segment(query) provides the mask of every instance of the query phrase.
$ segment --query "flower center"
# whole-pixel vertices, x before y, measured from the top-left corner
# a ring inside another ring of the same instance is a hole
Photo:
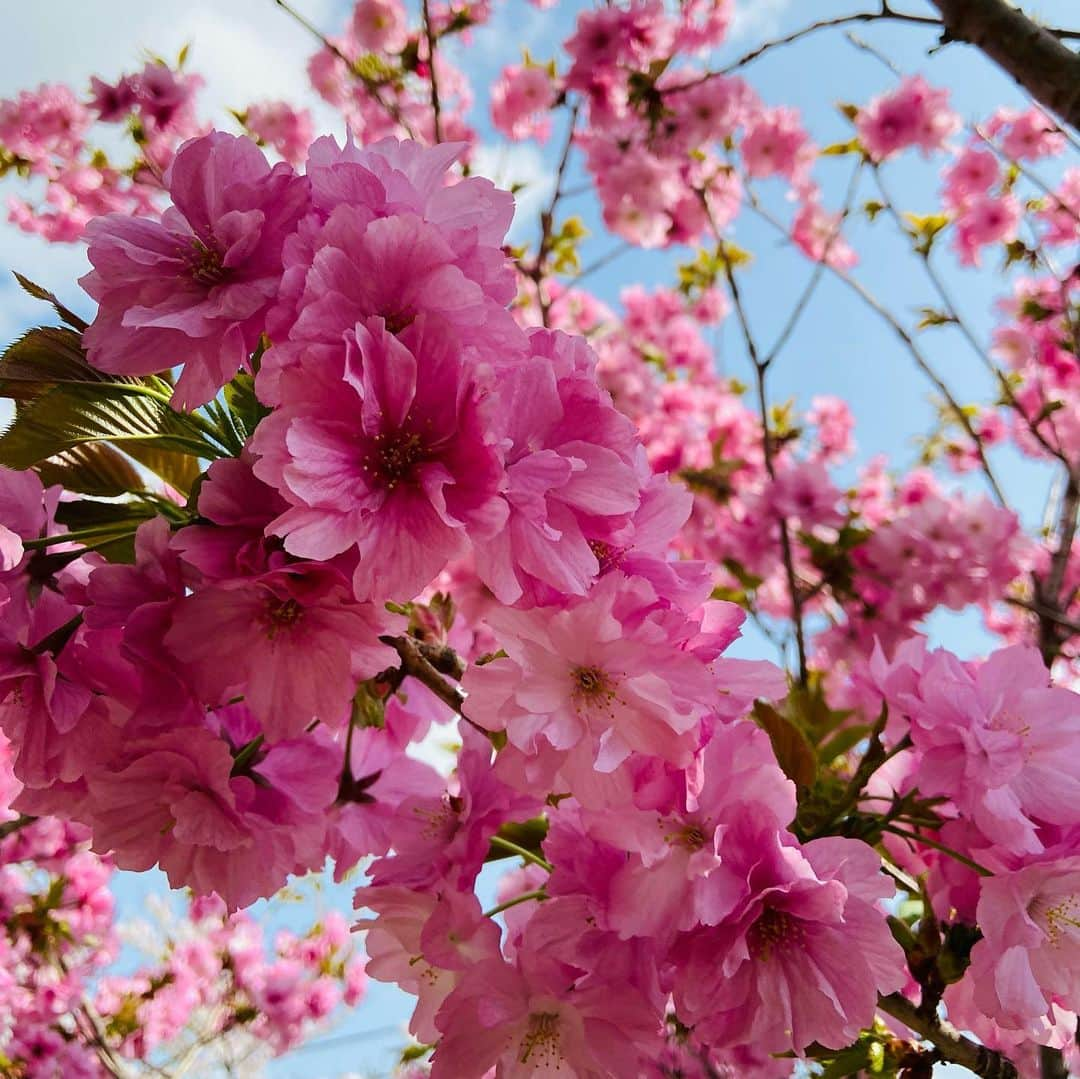
[[[459,821],[459,809],[450,797],[445,795],[437,808],[414,807],[413,813],[421,823],[420,828],[421,837],[426,840],[445,842],[452,838],[456,831]]]
[[[589,546],[599,565],[599,573],[603,574],[620,563],[624,551],[614,547],[605,541],[599,540],[588,540]]]
[[[223,264],[222,254],[214,247],[208,246],[200,238],[193,238],[187,257],[188,266],[192,277],[198,283],[209,286],[217,285],[227,278],[229,271]]]
[[[1052,947],[1057,947],[1063,938],[1075,940],[1080,930],[1080,898],[1075,893],[1060,898],[1052,906],[1047,896],[1036,896],[1029,906],[1028,912],[1032,919],[1043,926],[1049,943]]]
[[[803,930],[799,921],[783,911],[767,907],[749,932],[747,938],[748,947],[754,958],[767,962],[770,958],[774,948],[791,946],[799,943],[803,936]]]
[[[529,1017],[529,1026],[521,1042],[518,1061],[523,1064],[529,1063],[532,1057],[540,1058],[539,1063],[549,1066],[558,1066],[563,1059],[560,1046],[559,1017],[556,1012],[532,1013]]]
[[[574,668],[571,673],[574,684],[574,696],[588,700],[603,698],[610,698],[614,695],[610,681],[605,671],[595,666],[588,667],[580,666]]]
[[[426,455],[426,448],[420,435],[399,431],[391,433],[384,432],[374,435],[374,445],[362,465],[363,471],[374,474],[391,492],[399,482],[411,480],[416,466]]]
[[[399,311],[388,313],[384,315],[384,322],[387,332],[396,336],[409,326],[415,319],[415,314],[406,310],[399,310]]]
[[[303,618],[304,609],[294,597],[283,600],[271,596],[267,601],[265,623],[269,639],[273,640],[278,632],[292,628]]]
[[[695,823],[688,823],[672,838],[676,844],[689,850],[694,851],[702,849],[705,843],[705,833],[701,826]]]

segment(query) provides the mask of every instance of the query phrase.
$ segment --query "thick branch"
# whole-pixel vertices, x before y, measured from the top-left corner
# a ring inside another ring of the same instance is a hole
[[[942,15],[946,31],[945,38],[972,44],[982,51],[1008,73],[1040,103],[1054,112],[1074,128],[1080,129],[1080,56],[1069,49],[1053,32],[1038,25],[1021,11],[1003,0],[930,0]]]
[[[1014,1064],[1001,1054],[978,1044],[960,1034],[936,1017],[926,1017],[916,1006],[898,992],[886,996],[879,997],[878,1004],[879,1009],[898,1020],[921,1037],[934,1045],[943,1060],[963,1066],[985,1079],[1019,1079],[1019,1074]]]

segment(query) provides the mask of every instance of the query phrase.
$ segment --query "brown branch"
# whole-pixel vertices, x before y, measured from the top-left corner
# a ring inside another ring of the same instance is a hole
[[[381,640],[395,649],[401,660],[400,669],[403,675],[414,677],[425,685],[446,704],[460,714],[465,700],[465,694],[459,687],[447,681],[439,672],[423,651],[424,646],[409,636],[392,637],[384,636]]]
[[[431,23],[428,0],[422,0],[422,17],[423,29],[428,49],[428,58],[429,78],[433,116],[433,127],[434,139],[437,144],[442,142],[441,117],[441,111],[438,82],[436,70],[436,38]]]
[[[580,102],[575,102],[571,108],[569,126],[557,168],[555,185],[551,200],[540,216],[541,235],[535,260],[528,266],[520,266],[521,271],[535,283],[542,322],[546,329],[549,325],[550,305],[543,288],[547,258],[551,250],[555,211],[564,194],[563,186],[575,137],[577,122],[580,110]]]
[[[877,11],[867,11],[819,20],[809,24],[785,36],[767,41],[724,67],[674,86],[663,88],[663,94],[684,91],[716,77],[728,75],[754,61],[775,48],[794,43],[821,30],[859,23],[888,20],[904,24],[925,26],[941,29],[941,21],[933,17],[915,15],[894,11],[885,0]]]
[[[1061,1050],[1046,1046],[1040,1046],[1040,1067],[1042,1079],[1069,1079],[1069,1070]]]
[[[1057,545],[1051,558],[1050,568],[1044,580],[1034,577],[1034,592],[1039,609],[1036,613],[1039,620],[1039,647],[1045,661],[1049,667],[1061,651],[1061,646],[1068,637],[1062,631],[1067,628],[1067,621],[1057,616],[1068,606],[1061,594],[1068,564],[1076,537],[1078,518],[1080,511],[1080,477],[1073,468],[1067,474],[1056,530]]]
[[[1040,26],[1021,11],[1003,0],[930,0],[941,13],[945,29],[943,40],[964,42],[977,47],[1028,91],[1039,103],[1053,111],[1074,128],[1080,129],[1080,57],[1061,42],[1065,32],[1055,33]]]
[[[12,835],[35,822],[39,818],[29,815],[23,814],[13,820],[0,823],[0,839],[4,839]]]
[[[1007,508],[1008,502],[987,457],[982,439],[974,427],[971,420],[947,385],[933,368],[914,339],[913,335],[869,289],[843,269],[826,262],[826,268],[852,291],[889,326],[906,347],[919,369],[939,392],[959,424],[971,440],[989,488],[999,505]],[[754,213],[783,235],[788,243],[793,243],[788,230],[776,217],[763,207],[751,191],[748,204]]]
[[[762,441],[764,461],[770,479],[776,479],[772,434],[770,428],[766,386],[767,371],[772,357],[761,359],[748,319],[732,265],[726,253],[724,242],[708,205],[706,192],[700,191],[699,195],[718,245],[718,253],[723,260],[725,273],[733,304],[749,356],[754,368],[760,419],[762,427]],[[798,658],[800,684],[805,687],[810,681],[803,618],[803,599],[796,576],[790,531],[787,518],[780,514],[778,519],[782,559],[792,607],[792,618]]]
[[[1006,376],[993,361],[961,314],[942,278],[931,259],[930,249],[924,249],[919,252],[924,271],[945,307],[945,311],[983,365],[995,380],[1004,400],[1025,422],[1030,432],[1048,454],[1060,461],[1068,467],[1068,461],[1062,450],[1055,448],[1040,431],[1039,426],[1022,406]],[[906,236],[907,231],[883,178],[880,166],[875,164],[873,168],[875,180],[887,212],[900,232]]]
[[[320,42],[325,49],[343,63],[351,76],[363,82],[366,88],[378,105],[384,109],[403,130],[409,138],[415,139],[416,135],[395,103],[384,98],[381,94],[377,85],[368,79],[364,79],[357,70],[356,62],[350,58],[309,20],[286,0],[272,0],[272,2]]]
[[[1018,1069],[1008,1058],[965,1037],[944,1021],[924,1015],[917,1006],[898,992],[878,998],[878,1008],[899,1021],[934,1046],[943,1060],[963,1066],[984,1079],[1019,1079]]]

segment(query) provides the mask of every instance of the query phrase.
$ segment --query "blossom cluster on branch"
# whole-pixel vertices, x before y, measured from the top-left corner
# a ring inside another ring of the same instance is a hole
[[[13,773],[7,741],[0,748],[0,953],[4,958],[0,992],[0,1072],[18,1078],[124,1076],[211,1068],[224,1062],[249,1064],[298,1045],[341,1005],[355,1006],[362,999],[367,979],[344,917],[333,912],[303,935],[284,932],[275,939],[273,958],[268,958],[260,925],[245,912],[228,913],[218,897],[194,898],[181,921],[170,914],[164,933],[150,932],[154,956],[123,976],[112,971],[129,927],[116,924],[114,899],[109,887],[115,870],[111,859],[93,854],[85,827],[58,819],[21,817],[7,808],[21,788]]]
[[[83,237],[92,268],[80,284],[97,306],[89,324],[40,286],[22,280],[64,323],[30,330],[0,359],[0,393],[14,401],[14,420],[0,440],[0,727],[10,744],[15,812],[49,820],[93,873],[161,866],[174,886],[193,889],[203,933],[177,964],[226,974],[225,1011],[278,1051],[362,984],[338,920],[247,968],[245,907],[331,859],[337,877],[363,869],[356,900],[371,978],[396,983],[417,998],[409,1029],[433,1079],[533,1076],[790,1076],[793,1056],[818,1061],[827,1075],[924,1075],[943,1059],[995,1076],[1036,1074],[1046,1048],[1074,1057],[1080,974],[1080,697],[1066,685],[1076,675],[1080,569],[1073,547],[1080,495],[1077,359],[1080,277],[1066,261],[1080,236],[1080,191],[1066,133],[1041,110],[1000,111],[966,129],[943,89],[910,75],[864,105],[842,107],[848,138],[819,150],[793,107],[766,105],[742,75],[707,66],[729,27],[729,4],[635,0],[582,12],[560,62],[511,64],[491,91],[492,123],[511,139],[566,139],[536,245],[508,245],[514,198],[471,171],[470,86],[446,52],[488,19],[490,4],[422,4],[418,26],[396,0],[359,0],[342,37],[322,37],[309,69],[314,88],[346,118],[349,138],[313,137],[311,116],[280,101],[236,111],[241,135],[196,120],[197,79],[156,61],[81,101],[55,86],[0,104],[0,164],[46,181],[44,203],[19,202],[12,220],[55,241]],[[822,393],[804,410],[769,402],[767,378],[823,275],[832,275],[889,327],[936,391],[941,423],[925,438],[925,465],[897,476],[876,458],[845,488],[836,477],[855,450],[849,405]],[[629,247],[695,246],[672,287],[625,289],[618,313],[583,286],[580,221],[557,217],[572,151],[580,149],[607,228]],[[98,985],[92,1007],[115,1023],[78,1051],[151,1055],[204,1001],[174,966]],[[811,279],[766,350],[747,315],[738,220],[756,214],[811,263]],[[936,296],[912,327],[863,285],[845,227],[855,213],[902,236]],[[984,348],[953,302],[940,265],[946,237],[958,272],[1000,258],[1013,276],[992,341]],[[1029,534],[1005,497],[992,449],[1011,445],[1059,477],[1060,491],[1042,535]],[[961,333],[985,364],[997,398],[970,405],[932,368],[922,334]],[[975,607],[1003,646],[978,662],[930,646],[921,631],[935,610]],[[908,214],[891,197],[889,162],[916,149],[940,172],[940,213]],[[140,156],[126,171],[90,157],[86,133],[93,120],[129,125]],[[748,618],[785,637],[792,670],[727,654]],[[745,344],[749,383],[718,372],[708,329],[727,319]],[[852,165],[846,204],[828,210],[819,172],[833,158]],[[512,859],[488,911],[477,894],[485,865]],[[70,1051],[75,1027],[43,1023],[43,1057]],[[449,775],[428,763],[419,747],[435,738],[456,747]],[[986,495],[956,491],[933,465],[982,476]],[[761,192],[771,182],[791,197],[782,219]]]

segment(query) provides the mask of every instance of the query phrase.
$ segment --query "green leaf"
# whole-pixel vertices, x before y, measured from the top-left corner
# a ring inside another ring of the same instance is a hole
[[[202,472],[199,458],[191,453],[184,451],[174,451],[152,443],[128,442],[124,444],[124,452],[144,467],[157,476],[182,495],[189,495]]]
[[[240,372],[224,388],[225,402],[237,427],[245,440],[253,433],[259,421],[270,413],[270,410],[259,401],[255,393],[253,376],[245,372]]]
[[[841,1051],[833,1057],[821,1073],[820,1079],[843,1079],[847,1077],[857,1075],[870,1064],[870,1045],[864,1041]]]
[[[869,221],[873,222],[881,211],[886,210],[886,204],[876,200],[869,200],[863,205],[863,210]]]
[[[1044,403],[1044,404],[1033,421],[1033,427],[1038,425],[1058,411],[1065,407],[1064,401],[1060,400],[1052,400]]]
[[[943,214],[917,215],[906,211],[903,215],[909,226],[908,233],[915,241],[915,251],[925,256],[928,255],[936,237],[949,223],[949,217]]]
[[[844,142],[834,143],[824,148],[819,152],[823,156],[840,156],[855,153],[863,154],[863,146],[858,138],[853,138]]]
[[[869,735],[871,728],[869,724],[859,724],[841,730],[820,747],[818,754],[820,762],[827,764],[854,748]]]
[[[799,788],[808,788],[813,785],[817,772],[817,758],[804,734],[788,719],[771,706],[761,701],[754,703],[753,718],[769,736],[774,753],[782,770]]]
[[[916,324],[916,329],[921,330],[930,327],[934,327],[957,323],[957,319],[954,316],[928,306],[923,306],[918,309],[921,316],[920,321]]]
[[[61,319],[70,326],[79,331],[84,330],[88,324],[59,301],[55,295],[43,287],[38,285],[17,271],[12,271],[19,284],[28,294],[37,299],[50,303]]]
[[[201,439],[197,429],[163,402],[153,397],[125,397],[121,400],[103,399],[92,384],[57,387],[38,397],[18,411],[12,423],[0,436],[0,464],[16,469],[26,469],[78,445],[103,441],[117,443],[127,451],[127,445],[139,443],[202,457],[220,457],[220,452]]]
[[[722,564],[748,592],[755,590],[763,583],[763,578],[749,572],[736,559],[729,557],[724,559]]]
[[[97,371],[86,363],[79,334],[70,329],[61,327],[38,327],[28,331],[5,350],[0,361],[0,397],[5,397],[21,402],[31,401],[59,385],[68,385],[110,381],[112,377]]]
[[[140,524],[156,516],[155,507],[143,502],[101,502],[86,499],[59,503],[56,515],[57,521],[69,529],[71,541],[83,544],[113,562],[134,562],[134,535]],[[64,540],[64,535],[55,538],[57,543]]]
[[[56,520],[73,532],[101,528],[121,529],[129,526],[132,530],[140,524],[155,515],[154,508],[144,503],[132,502],[107,502],[88,499],[59,502],[56,512]]]
[[[537,817],[524,822],[506,822],[500,828],[497,835],[536,855],[542,856],[542,844],[548,829],[547,818]],[[516,856],[511,852],[496,846],[492,846],[485,858],[485,862],[501,860]]]
[[[76,446],[38,464],[35,469],[45,485],[60,484],[68,491],[100,497],[114,497],[142,489],[144,485],[139,473],[125,456],[105,443],[89,443]]]

